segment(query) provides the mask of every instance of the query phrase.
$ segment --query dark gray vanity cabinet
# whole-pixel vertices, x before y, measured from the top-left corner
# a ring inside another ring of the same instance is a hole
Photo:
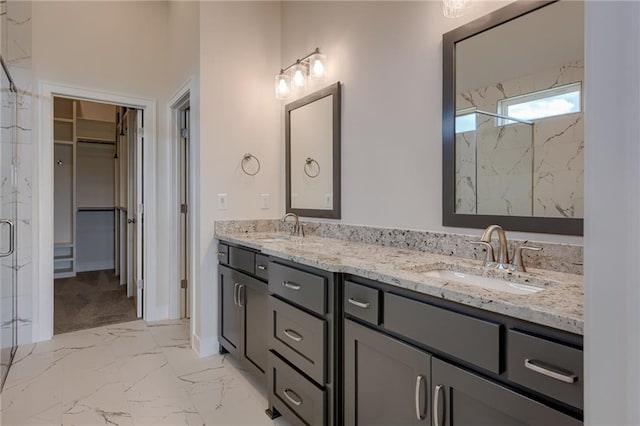
[[[433,426],[526,425],[577,426],[583,424],[578,420],[511,390],[499,384],[439,359],[433,357],[431,370],[432,394]]]
[[[553,329],[364,279],[345,276],[343,297],[344,340],[344,423],[348,425],[389,424],[426,424],[435,426],[484,425],[581,425],[583,389],[581,337]]]
[[[431,355],[405,343],[347,319],[344,324],[344,369],[345,373],[344,382],[345,396],[344,421],[345,425],[371,425],[375,424],[390,425],[430,425],[430,415]]]
[[[244,367],[263,380],[266,376],[268,347],[267,343],[268,329],[267,324],[268,312],[268,287],[266,282],[250,275],[245,272],[254,273],[256,254],[251,251],[236,247],[225,246],[218,251],[222,253],[228,253],[228,265],[220,264],[218,280],[219,294],[219,343],[221,347],[221,352],[227,351],[242,363]]]
[[[340,411],[336,407],[338,399],[339,363],[338,353],[339,343],[337,332],[335,307],[340,305],[336,293],[335,274],[280,259],[273,259],[269,264],[269,309],[268,316],[269,356],[267,379],[269,408],[266,412],[273,417],[281,414],[292,424],[321,425],[341,424]]]

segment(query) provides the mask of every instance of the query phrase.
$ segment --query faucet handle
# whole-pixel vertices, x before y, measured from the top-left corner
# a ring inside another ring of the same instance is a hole
[[[528,242],[526,240],[523,244],[516,248],[514,253],[513,262],[510,268],[510,270],[518,272],[527,272],[523,261],[522,253],[524,250],[539,251],[543,250],[543,248],[539,247],[530,246],[524,245]]]
[[[484,262],[484,266],[491,266],[495,263],[495,259],[493,247],[490,243],[485,241],[481,241],[467,240],[470,244],[483,245],[486,249],[485,259]]]

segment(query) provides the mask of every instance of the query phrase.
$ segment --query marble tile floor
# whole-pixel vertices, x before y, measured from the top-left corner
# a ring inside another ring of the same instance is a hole
[[[152,323],[134,321],[57,335],[51,341],[20,346],[1,396],[0,425],[250,425],[287,424],[281,419],[271,420],[263,413],[268,404],[260,386],[227,356],[217,355],[199,359],[189,344],[189,330],[187,321],[172,321]]]

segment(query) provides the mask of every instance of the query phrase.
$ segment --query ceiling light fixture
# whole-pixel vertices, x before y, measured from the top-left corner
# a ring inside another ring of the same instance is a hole
[[[457,18],[463,16],[466,11],[471,4],[471,0],[443,0],[442,8],[444,16],[450,18]]]

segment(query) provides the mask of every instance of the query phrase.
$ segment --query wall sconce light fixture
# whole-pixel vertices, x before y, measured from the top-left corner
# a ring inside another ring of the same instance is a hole
[[[463,15],[471,4],[471,0],[443,0],[442,9],[443,7],[443,16],[450,18],[457,18],[463,16]]]
[[[292,93],[297,94],[303,94],[307,89],[309,80],[314,84],[319,84],[327,82],[327,55],[321,54],[318,47],[313,52],[285,68],[281,69],[279,74],[275,78],[275,88],[276,98],[280,100],[287,100]]]

